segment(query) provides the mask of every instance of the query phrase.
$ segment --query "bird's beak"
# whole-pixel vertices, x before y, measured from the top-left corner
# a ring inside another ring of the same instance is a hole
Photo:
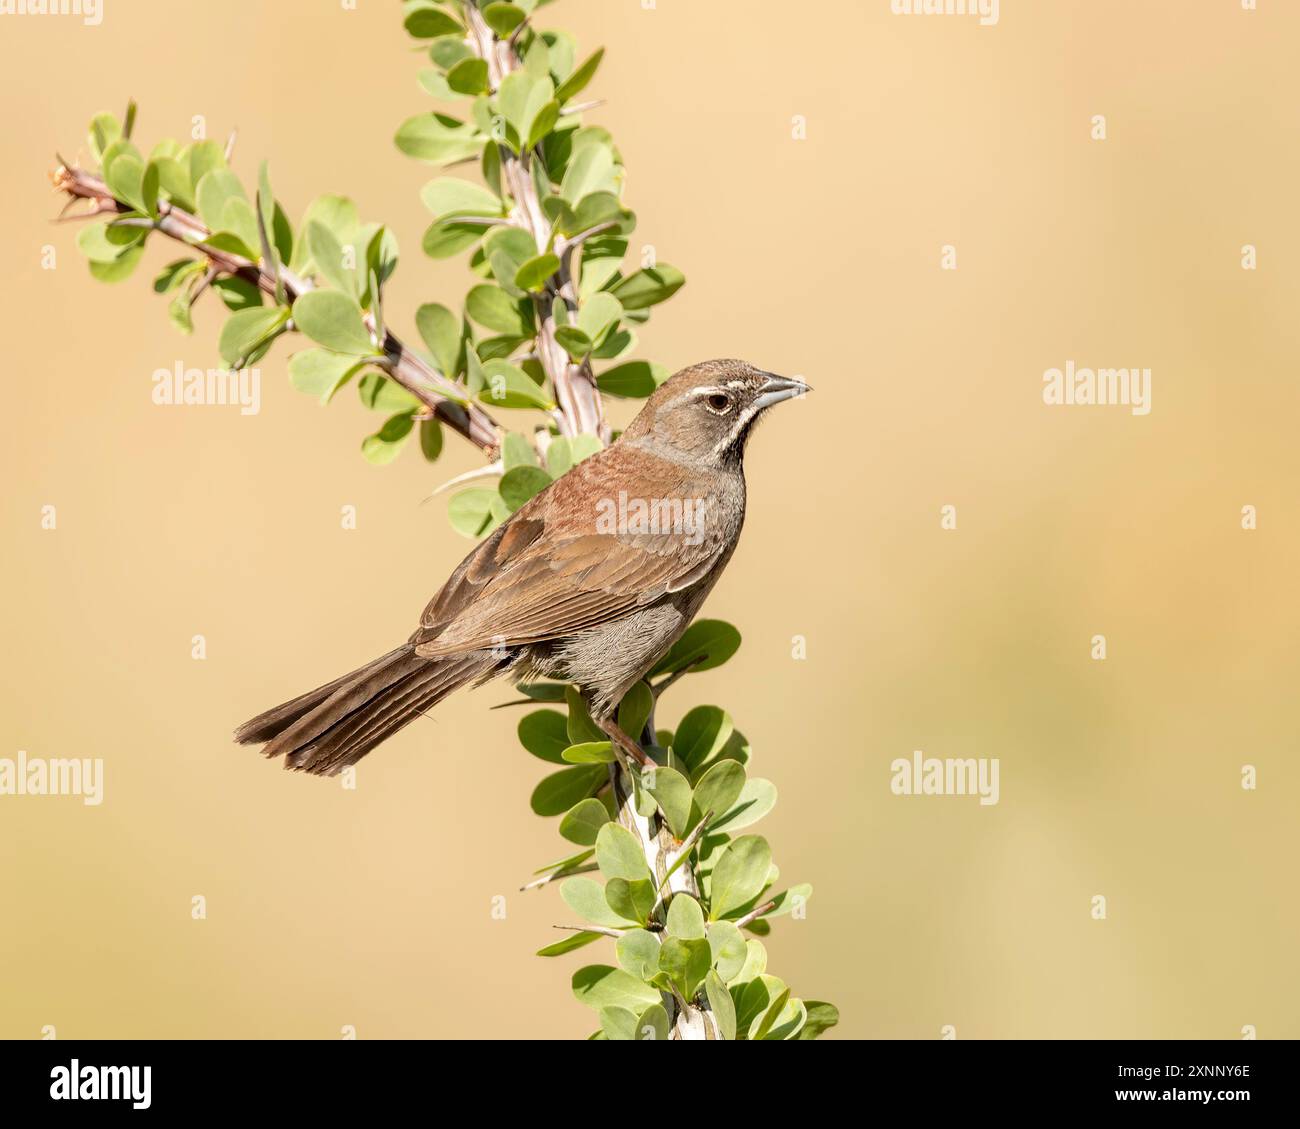
[[[812,390],[807,384],[798,380],[772,375],[765,381],[755,402],[757,410],[763,410],[777,403],[804,395]]]

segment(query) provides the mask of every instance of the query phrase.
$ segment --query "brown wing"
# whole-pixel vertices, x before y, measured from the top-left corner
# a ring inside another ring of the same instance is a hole
[[[422,615],[421,626],[411,638],[421,656],[438,657],[467,650],[544,641],[617,618],[704,578],[724,557],[730,539],[717,518],[724,512],[716,497],[704,494],[705,518],[695,537],[672,532],[603,532],[598,506],[608,495],[608,482],[631,482],[657,497],[701,497],[697,483],[684,482],[680,467],[634,449],[614,447],[579,465],[521,508],[463,561]]]

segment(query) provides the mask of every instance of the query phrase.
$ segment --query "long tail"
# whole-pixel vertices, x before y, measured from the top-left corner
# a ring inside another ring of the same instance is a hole
[[[364,757],[369,751],[435,705],[454,690],[471,681],[491,678],[503,660],[487,650],[433,659],[421,658],[409,643],[342,677],[256,716],[236,730],[235,740],[242,744],[266,744],[261,753],[270,759],[284,754],[286,768],[322,775],[333,775]]]

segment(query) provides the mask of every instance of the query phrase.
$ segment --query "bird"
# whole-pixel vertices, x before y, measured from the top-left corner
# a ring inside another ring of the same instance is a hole
[[[645,766],[650,760],[634,738],[619,728],[615,714],[623,697],[680,638],[727,566],[736,548],[746,513],[744,457],[748,439],[772,406],[812,390],[801,380],[774,375],[743,361],[725,358],[691,365],[661,383],[615,442],[578,463],[513,512],[465,557],[427,606],[408,641],[355,670],[256,716],[235,731],[238,744],[261,745],[266,758],[284,757],[284,768],[332,777],[463,686],[507,675],[513,682],[552,677],[576,686],[595,724],[610,738],[613,750]]]

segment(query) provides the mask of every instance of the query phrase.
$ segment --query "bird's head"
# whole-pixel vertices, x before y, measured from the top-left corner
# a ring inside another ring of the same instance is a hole
[[[675,452],[707,465],[736,465],[742,460],[746,442],[756,424],[772,406],[812,390],[801,381],[773,375],[740,360],[726,359],[702,362],[679,371],[656,390],[623,434],[623,441],[646,442],[671,448]]]

